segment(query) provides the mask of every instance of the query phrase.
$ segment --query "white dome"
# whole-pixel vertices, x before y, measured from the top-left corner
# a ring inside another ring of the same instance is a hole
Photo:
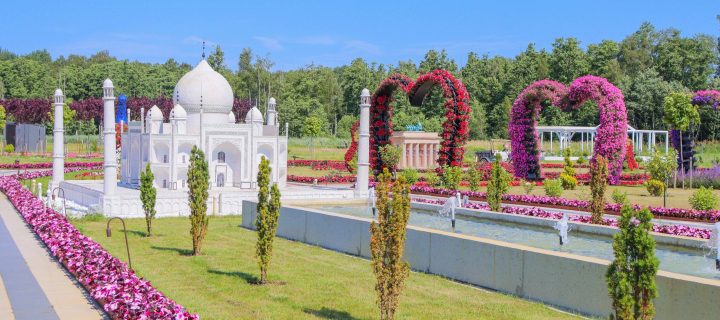
[[[226,114],[232,109],[234,97],[230,85],[226,79],[209,65],[206,60],[202,60],[194,69],[184,75],[178,82],[175,87],[173,95],[173,103],[182,105],[191,114],[200,112],[201,101],[204,113],[219,113]]]
[[[58,88],[58,89],[55,90],[54,96],[57,97],[62,97],[63,95],[63,94],[62,90]]]
[[[158,108],[155,104],[148,112],[147,114],[147,118],[150,120],[157,121],[161,121],[163,120],[163,116],[162,112],[159,107]]]
[[[231,110],[228,114],[228,122],[231,123],[236,123],[236,117],[235,115]]]
[[[113,85],[112,81],[108,78],[109,79],[104,80],[103,84],[103,88],[112,87],[113,87]]]
[[[172,118],[179,119],[186,119],[187,117],[187,113],[185,109],[179,104],[176,104],[171,111],[170,116],[171,120]]]
[[[249,110],[245,118],[245,122],[247,123],[252,122],[263,122],[263,116],[261,112],[257,107],[253,107],[253,108]]]

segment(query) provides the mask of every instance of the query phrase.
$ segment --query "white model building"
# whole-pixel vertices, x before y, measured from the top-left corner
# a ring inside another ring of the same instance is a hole
[[[236,118],[232,111],[234,96],[228,81],[203,59],[195,68],[183,76],[175,86],[173,97],[174,106],[169,115],[169,122],[165,122],[162,112],[156,105],[149,109],[141,121],[130,121],[126,132],[121,134],[121,173],[120,186],[138,187],[141,172],[148,162],[155,177],[156,187],[175,190],[187,188],[186,180],[192,146],[197,146],[204,151],[208,164],[212,187],[255,188],[258,165],[262,156],[269,160],[272,170],[271,182],[278,183],[281,188],[285,186],[287,174],[287,136],[280,136],[274,98],[268,99],[268,122],[264,124],[263,113],[255,106],[247,114],[243,123],[236,123]]]

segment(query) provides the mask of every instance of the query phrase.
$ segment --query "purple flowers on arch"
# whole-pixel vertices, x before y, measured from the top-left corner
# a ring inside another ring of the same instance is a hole
[[[511,111],[511,119],[509,125],[509,134],[511,139],[513,168],[516,177],[526,179],[537,179],[541,178],[540,157],[540,151],[536,127],[540,112],[544,106],[549,105],[559,106],[564,110],[581,106],[586,101],[591,100],[597,102],[599,110],[600,124],[597,131],[594,149],[594,155],[601,155],[608,159],[609,184],[618,184],[626,151],[627,129],[627,114],[622,93],[619,89],[602,77],[587,75],[574,80],[569,88],[561,83],[551,80],[541,80],[533,83],[524,89],[514,102]]]

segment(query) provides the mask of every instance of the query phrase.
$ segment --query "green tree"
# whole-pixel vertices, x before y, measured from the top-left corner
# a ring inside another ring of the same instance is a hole
[[[155,218],[156,212],[155,206],[156,202],[156,195],[157,191],[154,185],[154,176],[149,164],[148,162],[144,171],[141,172],[140,179],[140,196],[145,216],[147,232],[148,237],[152,236],[152,222]]]
[[[387,320],[394,319],[396,310],[399,304],[399,297],[404,287],[404,283],[409,274],[410,265],[403,259],[403,255],[406,237],[406,228],[410,213],[410,193],[408,184],[401,175],[393,184],[390,172],[385,168],[380,176],[375,190],[376,192],[377,221],[371,222],[370,233],[370,246],[373,272],[376,278],[375,290],[377,294],[377,304],[380,310],[380,319]],[[391,190],[393,196],[390,200]]]
[[[580,47],[580,42],[574,38],[560,38],[555,40],[550,58],[550,70],[551,78],[564,83],[569,83],[578,77],[587,74],[590,66],[585,53]]]
[[[650,68],[653,66],[653,53],[658,35],[653,25],[648,22],[644,22],[637,31],[625,38],[620,45],[620,51],[618,59],[622,68],[627,75],[634,76],[641,72]]]
[[[503,195],[507,193],[509,189],[509,183],[511,179],[508,173],[501,165],[501,159],[500,155],[496,155],[496,158],[492,166],[490,176],[487,186],[487,191],[486,200],[492,211],[501,212],[501,202]]]
[[[591,222],[595,224],[601,224],[603,215],[605,210],[605,194],[607,183],[608,172],[607,165],[607,160],[602,156],[598,155],[590,165],[590,181],[591,197],[590,210],[592,214]]]
[[[208,56],[207,61],[212,68],[219,73],[227,73],[228,69],[225,63],[224,52],[219,45],[216,45],[212,53]]]
[[[698,35],[692,38],[682,38],[678,30],[670,29],[664,33],[656,48],[656,65],[660,74],[668,81],[677,81],[681,83],[692,90],[705,89],[708,83],[709,78],[713,71],[713,63],[717,61],[716,53],[714,52],[716,44],[714,39],[709,36],[703,35]]]
[[[650,232],[652,228],[652,213],[646,208],[636,212],[628,204],[624,204],[621,211],[621,215],[618,221],[620,232],[613,236],[613,249],[615,258],[610,265],[606,274],[606,280],[613,308],[614,318],[619,320],[652,319],[655,314],[653,299],[658,296],[655,284],[655,279],[659,266],[659,261],[655,255],[655,241]],[[638,225],[632,222],[637,219]]]
[[[383,164],[383,168],[387,168],[390,172],[395,173],[401,156],[401,150],[399,146],[395,146],[388,144],[383,146],[379,147],[380,158]]]
[[[447,53],[444,49],[439,52],[435,50],[429,50],[425,55],[423,61],[420,62],[419,67],[419,73],[426,73],[438,69],[445,70],[453,74],[457,73],[458,70],[456,62],[452,59],[448,57]],[[440,117],[444,117],[445,112],[444,105],[444,99],[442,89],[438,86],[433,86],[433,87],[423,101],[421,109],[426,118]]]
[[[280,192],[277,184],[273,184],[269,191],[270,175],[271,173],[270,162],[263,156],[259,165],[257,179],[259,190],[258,195],[257,216],[255,222],[258,238],[256,244],[256,256],[260,270],[260,278],[259,282],[263,284],[267,283],[267,274],[272,254],[274,240],[278,224],[280,209],[281,205],[280,200]]]
[[[469,187],[471,191],[478,191],[480,186],[481,176],[481,175],[478,169],[473,165],[468,169],[467,174],[467,179],[469,183]]]
[[[606,78],[612,83],[617,84],[623,75],[621,67],[618,58],[620,51],[620,47],[617,42],[610,40],[603,40],[601,43],[588,45],[587,52],[587,56],[589,64],[590,72],[592,74]]]
[[[209,180],[208,165],[203,151],[195,146],[193,146],[190,156],[190,161],[187,175],[188,193],[188,199],[190,210],[191,232],[193,244],[192,255],[199,255],[201,251],[202,242],[206,236],[209,222],[209,218],[207,215],[207,204],[209,184]]]
[[[0,130],[4,133],[6,121],[7,121],[7,114],[5,109],[1,104],[0,106]]]
[[[653,67],[639,72],[634,78],[627,78],[618,85],[622,90],[625,98],[628,115],[628,119],[631,125],[637,128],[650,129],[657,130],[666,128],[662,119],[664,98],[673,92],[680,92],[688,90],[677,82],[668,82],[663,79]]]

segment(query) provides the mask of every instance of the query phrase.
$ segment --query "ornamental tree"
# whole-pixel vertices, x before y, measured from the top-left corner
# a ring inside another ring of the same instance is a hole
[[[201,252],[201,246],[207,232],[209,221],[207,214],[207,204],[209,184],[209,180],[208,165],[203,151],[195,146],[193,146],[190,156],[190,161],[187,175],[188,191],[188,201],[190,209],[191,232],[193,244],[193,255],[199,255]]]
[[[496,155],[496,159],[493,163],[489,180],[487,186],[487,191],[486,200],[492,211],[500,212],[501,208],[501,200],[503,195],[508,191],[511,178],[505,169],[500,165],[501,159],[500,155]]]
[[[699,123],[700,119],[699,113],[696,107],[692,105],[692,95],[687,93],[675,92],[664,98],[664,120],[666,124],[673,129],[679,131],[680,140],[679,143],[681,151],[679,153],[682,172],[685,172],[684,156],[682,138],[682,132],[690,129],[691,125]]]
[[[140,196],[145,216],[148,237],[152,236],[152,221],[155,217],[156,212],[155,208],[156,200],[156,189],[154,185],[154,175],[150,168],[150,164],[148,162],[144,171],[141,172],[140,177]]]
[[[409,186],[402,175],[392,184],[390,172],[385,168],[380,176],[375,190],[376,194],[377,222],[373,221],[370,228],[370,244],[373,272],[376,278],[375,290],[377,294],[377,303],[380,310],[380,320],[394,319],[396,310],[399,304],[399,297],[404,287],[404,281],[408,277],[410,267],[408,263],[403,260],[403,255],[406,237],[406,228],[410,213],[410,207]],[[392,192],[392,200],[389,198]]]
[[[385,168],[386,168],[393,173],[395,173],[401,157],[401,150],[399,147],[388,144],[379,148],[379,152],[380,156],[383,160],[383,164]]]
[[[608,171],[607,168],[607,161],[603,156],[598,156],[590,163],[590,186],[592,198],[591,197],[590,208],[592,215],[591,223],[598,224],[602,223],[602,217],[605,207],[605,192],[606,188]]]
[[[655,240],[649,233],[652,229],[652,215],[647,208],[635,212],[630,205],[624,204],[618,224],[620,231],[613,238],[613,247],[615,258],[610,265],[606,274],[606,279],[611,300],[615,319],[627,320],[642,319],[652,319],[655,314],[654,306],[652,301],[657,295],[657,290],[655,286],[655,279],[659,266],[659,261],[655,255]],[[637,220],[637,224],[632,221]]]
[[[280,199],[280,192],[277,184],[273,184],[268,191],[271,170],[269,161],[263,156],[259,165],[257,179],[259,190],[258,195],[257,216],[255,222],[255,226],[257,230],[256,255],[260,270],[260,278],[259,283],[263,284],[267,283],[267,273],[272,255],[273,243],[277,228],[281,204]]]

